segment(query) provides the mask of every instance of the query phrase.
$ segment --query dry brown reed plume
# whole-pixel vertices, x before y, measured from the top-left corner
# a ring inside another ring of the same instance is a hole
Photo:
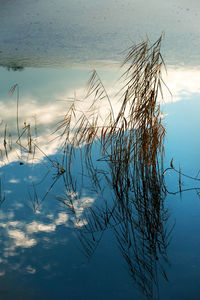
[[[17,94],[17,142],[22,152],[26,152],[34,157],[36,149],[42,152],[57,171],[57,175],[48,190],[40,200],[35,185],[33,185],[33,196],[29,191],[29,197],[32,203],[34,211],[38,209],[61,176],[63,178],[66,191],[66,197],[57,197],[65,206],[74,219],[76,223],[83,224],[77,229],[83,250],[88,259],[91,258],[100,242],[106,229],[110,228],[116,237],[119,248],[127,264],[131,277],[146,297],[150,299],[157,299],[158,291],[158,268],[167,281],[167,276],[162,262],[167,260],[167,248],[170,230],[165,229],[168,215],[164,205],[165,194],[166,190],[163,177],[163,162],[165,130],[161,122],[160,109],[158,97],[162,98],[162,70],[164,63],[160,51],[162,36],[151,46],[149,39],[129,48],[122,66],[124,72],[121,78],[123,86],[118,93],[120,107],[117,113],[98,73],[94,70],[88,84],[88,89],[84,101],[92,101],[88,111],[77,111],[77,102],[81,102],[75,96],[72,104],[62,121],[58,125],[55,131],[63,141],[63,151],[62,162],[58,164],[45,154],[33,138],[31,132],[31,125],[24,123],[22,130],[19,125],[19,86],[15,85],[10,91],[11,96],[16,90]],[[84,207],[84,212],[81,217],[77,211],[75,203],[78,199],[78,187],[73,172],[73,164],[79,154],[81,158],[81,171],[83,175],[90,179],[92,188],[100,195],[101,202],[96,203],[91,207]],[[99,114],[99,108],[103,104],[107,103],[107,113],[103,116]],[[8,150],[7,138],[7,129],[5,126],[4,137],[4,147],[6,154]],[[110,199],[106,198],[108,189],[110,189]],[[98,151],[98,159],[93,156]],[[26,143],[23,142],[26,135]]]
[[[76,211],[73,200],[69,195],[77,193],[77,187],[74,181],[72,169],[76,155],[81,155],[82,161],[82,173],[91,179],[92,185],[104,200],[104,207],[102,201],[84,210],[84,214],[82,218],[82,225],[78,231],[83,250],[88,259],[91,258],[100,242],[106,229],[112,229],[117,239],[118,245],[128,266],[131,277],[146,297],[150,299],[156,299],[158,283],[157,270],[159,269],[167,281],[167,276],[161,262],[167,260],[167,247],[169,240],[169,232],[165,228],[168,216],[164,206],[165,193],[163,177],[163,162],[165,130],[161,121],[160,106],[157,101],[158,96],[162,97],[162,76],[161,71],[164,64],[160,51],[162,36],[151,46],[148,40],[130,48],[122,65],[125,69],[122,79],[125,83],[120,91],[120,108],[116,115],[111,100],[103,84],[96,71],[93,72],[88,84],[88,89],[85,101],[93,95],[93,100],[88,112],[82,112],[77,118],[76,99],[57,129],[64,141],[63,148],[63,168],[68,171],[65,174],[66,197],[60,200],[74,215],[77,222]],[[101,104],[102,100],[107,101],[109,110],[103,121],[103,125],[99,125],[99,118],[97,106]],[[92,156],[98,151],[98,163],[104,163],[104,172],[97,167],[97,163]],[[108,199],[104,192],[110,186],[112,199]]]
[[[82,112],[77,119],[76,104],[76,98],[65,116],[64,120],[58,126],[57,131],[62,131],[60,136],[65,138],[64,147],[63,165],[69,172],[72,157],[75,148],[85,147],[84,155],[85,159],[90,159],[91,148],[96,142],[100,143],[103,157],[113,161],[117,159],[116,155],[124,155],[124,160],[127,164],[132,161],[141,160],[145,166],[150,165],[152,172],[156,165],[157,155],[163,151],[163,143],[165,130],[161,123],[160,110],[160,106],[157,102],[158,94],[162,95],[162,82],[161,69],[163,62],[160,50],[162,35],[151,47],[148,40],[130,48],[122,66],[128,66],[122,77],[125,83],[120,92],[122,93],[121,100],[121,108],[115,117],[111,100],[105,88],[96,71],[93,72],[88,84],[88,91],[85,100],[86,102],[89,97],[93,96],[93,101],[88,112]],[[104,118],[104,125],[99,126],[99,118],[98,111],[94,109],[95,104],[101,105],[101,101],[106,99],[111,111]],[[128,154],[122,150],[129,148]]]

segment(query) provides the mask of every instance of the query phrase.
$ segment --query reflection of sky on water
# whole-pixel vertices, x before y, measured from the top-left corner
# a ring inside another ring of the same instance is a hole
[[[19,83],[19,119],[20,131],[23,132],[24,122],[31,125],[32,138],[36,138],[38,144],[47,155],[54,154],[58,149],[60,145],[59,139],[53,140],[54,136],[50,135],[63,119],[73,101],[75,94],[78,101],[76,101],[77,115],[82,111],[86,111],[90,105],[89,100],[84,100],[86,93],[86,84],[90,75],[89,70],[39,69],[27,69],[22,72],[11,72],[1,68],[1,73],[2,83],[0,91],[0,105],[1,113],[0,117],[3,122],[1,125],[1,150],[3,151],[4,135],[5,125],[7,132],[7,137],[11,133],[13,142],[17,140],[16,117],[16,90],[11,98],[8,94],[10,89],[15,83]],[[200,94],[200,90],[198,80],[200,76],[200,72],[198,68],[177,68],[168,66],[167,74],[164,74],[164,80],[172,94],[172,97],[164,86],[164,103],[169,105],[172,109],[169,115],[164,122],[171,124],[168,120],[171,114],[177,114],[173,109],[178,106],[182,109],[177,112],[185,116],[180,120],[186,121],[187,115],[187,105],[175,103],[186,98],[190,103],[192,98],[196,98]],[[116,95],[123,83],[118,81],[121,74],[120,70],[117,71],[109,69],[100,69],[99,73],[110,97],[113,102],[113,109],[116,114],[119,109],[119,96]],[[98,108],[103,119],[108,112],[109,108],[107,100],[102,100],[101,104]],[[19,159],[16,155],[13,143],[13,148],[9,155],[9,162],[15,161]],[[25,147],[27,147],[27,140],[26,135],[26,131],[21,138]],[[45,154],[38,150],[35,158],[39,159]],[[169,113],[163,105],[163,114]],[[192,118],[189,122],[195,122],[196,118]],[[187,124],[188,121],[182,125]]]
[[[172,157],[177,168],[181,165],[182,170],[195,177],[199,169],[197,163],[199,159],[199,99],[200,93],[199,82],[200,72],[196,63],[199,57],[199,19],[196,1],[170,1],[166,2],[154,1],[145,2],[110,1],[110,5],[115,10],[109,9],[105,1],[98,2],[90,1],[64,2],[60,0],[50,5],[43,1],[34,2],[30,1],[24,2],[19,0],[16,6],[10,1],[4,1],[1,5],[0,14],[3,28],[0,35],[0,64],[6,66],[52,66],[76,65],[76,69],[41,69],[26,68],[20,72],[14,72],[1,68],[0,73],[1,80],[0,93],[0,116],[3,121],[0,128],[2,150],[5,124],[16,142],[16,93],[9,99],[8,92],[11,86],[18,83],[20,88],[19,117],[21,130],[25,122],[37,127],[37,141],[43,152],[39,151],[35,154],[35,164],[19,164],[19,154],[14,149],[9,154],[9,161],[5,157],[0,172],[1,186],[5,193],[5,200],[0,207],[0,269],[1,295],[5,300],[23,296],[26,289],[28,299],[66,299],[66,292],[69,299],[133,299],[142,299],[135,289],[109,229],[105,234],[91,261],[88,265],[79,251],[80,246],[77,241],[76,232],[84,224],[81,220],[85,207],[94,207],[100,195],[95,194],[87,180],[81,186],[80,160],[73,166],[77,184],[81,188],[75,201],[75,207],[78,211],[76,220],[70,215],[61,201],[67,194],[60,177],[35,214],[33,210],[33,183],[36,187],[38,195],[42,199],[56,174],[48,173],[51,163],[43,154],[50,155],[53,160],[60,146],[59,140],[53,140],[50,134],[65,114],[70,102],[65,100],[75,95],[82,98],[89,75],[89,69],[79,68],[85,63],[90,66],[92,61],[101,60],[99,73],[109,94],[114,96],[120,85],[117,81],[121,73],[116,71],[118,64],[109,63],[109,68],[103,69],[104,59],[112,61],[119,60],[119,52],[130,45],[130,39],[137,41],[144,37],[144,32],[154,39],[158,37],[161,31],[165,30],[164,52],[168,62],[167,73],[164,79],[172,94],[173,100],[165,89],[165,104],[162,111],[167,115],[163,122],[167,130],[165,163],[168,168]],[[176,222],[169,250],[169,259],[171,266],[168,270],[169,286],[160,278],[160,296],[161,300],[188,299],[199,300],[198,277],[200,268],[199,253],[199,203],[196,190],[183,193],[181,201],[179,195],[167,195],[166,204],[171,214],[169,224]],[[178,176],[167,171],[166,181],[170,192],[178,191]],[[182,178],[182,188],[199,187],[196,182]],[[84,112],[89,103],[79,102],[77,107]],[[101,113],[106,111],[107,103],[102,102]],[[119,108],[114,97],[114,109]],[[29,154],[23,157],[25,163]],[[23,17],[20,10],[24,6]],[[46,19],[42,18],[45,11]]]
[[[30,165],[21,165],[13,163],[1,168],[1,176],[4,189],[7,190],[5,202],[1,205],[0,220],[0,253],[0,279],[4,287],[5,298],[11,299],[17,295],[23,295],[25,288],[29,299],[43,298],[53,299],[57,296],[64,298],[66,294],[71,299],[84,299],[83,294],[89,299],[107,299],[132,299],[133,293],[138,300],[144,298],[135,290],[130,278],[109,231],[105,235],[92,260],[87,265],[79,250],[79,246],[73,228],[74,224],[66,210],[54,196],[64,196],[64,190],[60,179],[47,197],[38,213],[33,213],[33,207],[27,192],[32,189],[32,182],[36,184],[38,194],[42,196],[53,178],[51,173],[46,177],[45,182],[41,182],[45,175],[47,170],[46,166],[42,164]],[[183,193],[182,200],[178,196],[168,195],[166,201],[171,213],[170,223],[176,222],[169,249],[169,260],[172,265],[168,269],[169,285],[160,280],[160,298],[166,300],[181,297],[190,294],[194,300],[198,300],[198,275],[200,266],[199,257],[199,240],[198,236],[199,220],[199,202],[195,191]],[[170,162],[173,155],[175,164],[183,166],[184,171],[189,172],[197,171],[196,161],[198,161],[199,142],[195,137],[198,133],[198,93],[189,99],[167,104],[164,109],[167,114],[167,126],[166,165]],[[95,198],[91,192],[91,188],[87,182],[81,196],[81,201],[89,200],[90,206]],[[171,191],[178,190],[178,177],[168,173],[166,179]],[[77,161],[73,171],[77,174],[78,186],[81,181],[78,166],[81,162]],[[193,186],[193,182],[183,179],[185,187]],[[191,122],[185,122],[184,115],[193,115]],[[15,291],[14,296],[10,290],[11,285]],[[80,208],[80,213],[84,212]]]
[[[1,139],[2,143],[4,138],[3,133],[6,125],[7,127],[7,136],[11,133],[13,141],[17,141],[16,118],[17,103],[16,96],[16,90],[11,98],[8,94],[11,87],[17,82],[19,86],[19,118],[20,132],[23,132],[24,122],[31,125],[33,138],[34,137],[38,136],[37,140],[41,146],[43,151],[48,155],[55,153],[60,145],[59,140],[56,140],[47,145],[47,141],[54,138],[49,134],[54,131],[58,124],[64,117],[73,101],[74,91],[76,91],[78,97],[85,97],[86,84],[90,75],[90,70],[86,70],[40,69],[27,69],[22,72],[11,72],[1,68],[2,85],[0,99],[0,103],[1,113],[0,117],[2,122],[1,127],[2,132]],[[115,80],[111,78],[113,72],[107,70],[102,71],[105,80],[111,84]],[[9,161],[14,161],[18,159],[13,148],[9,156]],[[88,105],[84,100],[79,107],[79,109],[84,110]],[[21,139],[24,140],[23,144],[26,148],[27,143],[25,131]],[[43,154],[39,151],[35,157],[39,159]],[[3,144],[0,145],[2,150]],[[115,74],[113,78],[117,78]],[[35,130],[37,127],[37,133]]]
[[[69,213],[65,206],[60,203],[55,197],[63,197],[65,193],[61,177],[49,194],[40,208],[37,213],[34,213],[32,204],[28,194],[32,187],[33,181],[41,198],[52,181],[52,173],[45,177],[45,181],[40,182],[46,172],[46,166],[39,164],[32,167],[28,165],[21,166],[15,163],[1,168],[1,177],[3,181],[4,188],[10,191],[6,196],[6,201],[1,205],[0,220],[0,248],[1,252],[0,261],[0,267],[1,283],[8,282],[15,290],[14,297],[22,295],[25,287],[28,299],[34,299],[35,295],[41,299],[55,299],[55,294],[61,298],[65,298],[66,292],[69,299],[82,299],[84,293],[88,299],[93,299],[95,294],[96,299],[101,299],[106,291],[105,299],[118,296],[120,299],[124,299],[124,294],[128,288],[128,294],[134,292],[128,275],[125,269],[119,270],[121,263],[117,264],[115,260],[119,255],[113,239],[109,232],[105,233],[104,237],[97,252],[89,265],[80,251],[80,246],[76,237],[76,228],[80,229],[81,222],[75,220]],[[75,201],[75,207],[78,211],[77,218],[80,219],[85,207],[89,207],[93,204],[95,197],[91,192],[91,187],[86,183],[81,192],[80,198]],[[5,297],[12,299],[12,291],[6,288],[8,284],[5,284]],[[79,161],[75,167],[75,172],[78,171]],[[77,183],[78,187],[81,181],[80,178]],[[123,273],[123,280],[120,279]],[[103,258],[99,260],[99,255]],[[116,282],[120,283],[115,286]]]

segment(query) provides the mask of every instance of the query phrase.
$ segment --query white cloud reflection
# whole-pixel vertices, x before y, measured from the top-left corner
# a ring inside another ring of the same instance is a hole
[[[196,93],[200,94],[200,87],[199,83],[200,73],[200,69],[198,68],[193,68],[189,69],[183,68],[178,68],[172,67],[167,69],[167,76],[164,77],[164,79],[173,96],[172,100],[170,96],[166,97],[165,103],[170,103],[173,99],[174,103],[176,101],[180,101],[184,98],[182,98],[183,95],[187,95],[189,97],[193,96],[191,95],[195,93]]]
[[[19,179],[11,178],[13,179],[11,179],[8,181],[9,183],[18,184],[19,183]]]
[[[55,231],[56,227],[56,225],[54,224],[47,224],[49,225],[43,224],[35,221],[31,223],[26,226],[27,232],[30,234],[40,232],[51,232]]]
[[[65,101],[56,101],[46,100],[44,104],[41,99],[25,98],[20,99],[19,116],[20,132],[23,133],[21,137],[21,143],[24,148],[21,154],[19,147],[15,142],[18,140],[16,125],[16,102],[12,99],[5,100],[0,97],[0,115],[3,120],[0,129],[3,133],[6,125],[7,135],[7,144],[8,160],[6,154],[4,147],[4,137],[2,133],[0,140],[0,154],[4,154],[4,159],[0,160],[0,164],[2,165],[21,160],[36,163],[41,161],[45,156],[54,155],[58,150],[61,144],[61,140],[53,138],[57,135],[50,135],[58,125],[58,121],[62,121],[73,100],[68,101],[64,100],[74,96],[74,91],[69,89],[59,91],[55,97],[56,99],[60,99]],[[200,94],[200,88],[199,84],[200,72],[200,68],[177,68],[170,65],[167,69],[167,74],[164,74],[164,80],[172,94],[172,97],[164,86],[164,103],[168,103],[182,100],[184,98],[189,98],[196,93]],[[116,95],[122,85],[118,82],[113,86],[112,72],[110,72],[105,81],[105,87],[111,99],[115,117],[120,109],[120,104],[119,99]],[[109,104],[106,99],[102,99],[98,106],[94,107],[99,116],[98,125],[102,125],[110,110]],[[92,99],[88,100],[76,101],[77,117],[88,110],[91,104]],[[24,131],[24,123],[31,126],[32,149],[32,153],[29,153],[29,148],[28,144],[27,131]],[[76,91],[76,99],[84,99],[85,95],[85,87],[80,86]],[[9,147],[9,132],[12,137],[12,145]],[[15,177],[10,182],[15,183]],[[38,146],[34,150],[34,143]],[[104,82],[103,75],[101,80]]]
[[[60,212],[58,215],[57,220],[56,218],[55,223],[57,226],[61,225],[66,224],[69,218],[67,214],[63,212]]]
[[[0,269],[0,276],[4,276],[5,275],[5,271],[3,270],[2,272]]]
[[[32,238],[30,238],[23,232],[19,230],[15,229],[11,230],[8,230],[7,232],[9,237],[13,239],[14,239],[15,248],[16,247],[28,248],[33,246],[36,245],[36,240]]]
[[[26,249],[31,248],[41,243],[45,249],[51,247],[54,243],[51,237],[51,234],[56,231],[59,226],[64,226],[68,228],[72,228],[72,224],[74,224],[74,228],[79,227],[84,225],[86,221],[83,219],[83,215],[85,208],[90,206],[94,203],[94,199],[90,197],[83,197],[74,201],[74,207],[76,211],[76,219],[74,216],[70,216],[67,212],[63,211],[54,212],[54,214],[47,214],[43,213],[42,215],[32,214],[32,218],[36,218],[32,222],[24,220],[17,220],[14,213],[8,213],[1,211],[1,218],[0,229],[2,234],[0,238],[1,243],[0,248],[1,252],[0,261],[0,267],[2,266],[9,265],[9,258],[19,256],[22,252],[25,253]],[[26,272],[30,274],[35,274],[37,270],[34,266],[30,265],[24,267]],[[4,270],[0,268],[0,276],[4,276],[5,274]],[[66,236],[61,240],[67,242]],[[24,210],[24,205],[20,209]],[[12,264],[11,268],[13,269],[14,265]],[[57,243],[57,238],[54,242]],[[18,269],[20,266],[18,263]]]
[[[31,274],[35,274],[36,273],[36,269],[30,266],[27,266],[26,269],[27,273]]]

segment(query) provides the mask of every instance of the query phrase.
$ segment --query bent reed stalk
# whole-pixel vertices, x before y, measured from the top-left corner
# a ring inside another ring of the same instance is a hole
[[[93,256],[107,228],[112,230],[116,238],[120,250],[127,264],[131,277],[148,299],[156,299],[158,292],[158,283],[157,268],[167,281],[167,276],[163,266],[163,261],[167,262],[167,248],[169,241],[170,231],[165,230],[168,217],[168,213],[164,206],[165,192],[163,170],[163,162],[165,129],[162,124],[158,97],[162,97],[162,68],[165,67],[160,51],[162,36],[151,46],[149,39],[128,49],[122,67],[125,71],[121,77],[123,84],[117,95],[119,96],[119,108],[117,112],[112,101],[98,73],[94,70],[88,82],[88,88],[84,101],[90,103],[88,111],[83,111],[76,105],[81,102],[74,95],[74,101],[63,119],[54,131],[63,142],[62,149],[62,160],[60,164],[48,157],[36,143],[37,133],[33,139],[30,124],[24,123],[24,128],[20,131],[18,118],[19,94],[19,88],[16,84],[11,90],[12,95],[17,87],[17,128],[18,138],[16,142],[22,151],[33,154],[33,159],[37,148],[48,160],[51,166],[57,170],[57,174],[49,188],[41,198],[38,194],[35,185],[31,186],[33,191],[28,194],[34,210],[36,212],[52,190],[58,179],[62,177],[65,189],[65,196],[55,198],[61,202],[72,217],[77,230],[84,254],[89,259]],[[73,165],[79,155],[80,159],[80,167],[83,177],[87,177],[91,182],[91,186],[102,201],[90,207],[86,202],[77,206],[79,186],[73,173]],[[102,104],[106,106],[106,115],[99,114],[99,108]],[[27,138],[25,145],[21,142],[25,134]],[[110,200],[104,191],[110,190]],[[6,142],[7,128],[5,127],[4,138]],[[80,217],[80,210],[84,209],[84,213]],[[7,154],[7,142],[4,147]],[[103,167],[99,168],[102,163]]]
[[[20,131],[19,120],[19,88],[17,84],[10,89],[10,94],[17,92],[17,143],[21,151],[32,155],[34,160],[36,149],[42,153],[56,171],[56,176],[49,188],[42,197],[39,197],[34,183],[28,194],[34,210],[36,212],[52,190],[58,180],[62,177],[65,189],[65,196],[55,196],[65,207],[72,219],[77,230],[84,254],[89,260],[93,256],[106,230],[110,229],[114,233],[119,248],[127,264],[131,277],[141,291],[149,299],[155,299],[159,298],[158,283],[158,269],[167,281],[168,279],[162,262],[167,262],[167,247],[170,242],[169,238],[172,230],[166,228],[168,213],[164,206],[164,202],[167,190],[164,181],[164,177],[163,164],[165,129],[162,122],[158,97],[163,98],[162,87],[164,83],[162,79],[162,69],[165,65],[160,52],[162,36],[157,40],[153,45],[147,40],[128,49],[121,68],[126,69],[121,77],[123,85],[118,92],[119,100],[119,110],[114,109],[113,99],[111,99],[98,73],[94,70],[88,82],[88,87],[86,95],[82,101],[90,103],[88,111],[83,111],[76,105],[81,102],[74,94],[74,101],[63,119],[54,131],[63,142],[62,147],[62,162],[58,163],[49,157],[37,144],[37,133],[35,124],[35,140],[31,131],[31,126],[24,121],[24,126]],[[90,181],[92,189],[98,195],[98,199],[92,207],[86,202],[77,204],[81,188],[77,183],[73,170],[73,165],[79,155],[81,174]],[[11,138],[6,125],[4,132],[4,151],[8,160],[8,150],[12,150]],[[181,184],[182,169],[176,170],[171,161],[171,169],[179,174],[179,188],[182,193]],[[103,117],[99,112],[99,107],[103,104],[108,112]],[[0,179],[0,206],[5,200],[5,195],[2,191]],[[110,188],[109,200],[107,193]],[[22,139],[26,136],[25,143]],[[81,217],[79,211],[83,211]],[[99,167],[102,163],[103,167]]]
[[[66,115],[63,121],[61,121],[55,132],[60,132],[60,137],[64,138],[63,151],[63,168],[70,174],[72,158],[75,154],[75,149],[82,148],[82,155],[83,159],[88,165],[92,164],[91,152],[94,145],[99,144],[101,155],[101,160],[105,159],[114,162],[123,163],[124,167],[137,161],[143,166],[143,176],[152,175],[158,167],[162,169],[164,146],[165,129],[162,124],[160,113],[160,105],[157,101],[159,94],[162,98],[162,87],[163,83],[161,70],[164,64],[160,51],[162,36],[152,45],[147,40],[129,49],[122,65],[126,69],[122,77],[124,83],[119,92],[121,105],[117,114],[114,113],[112,102],[97,72],[94,70],[88,84],[88,90],[84,101],[89,101],[93,97],[92,102],[87,112],[81,112],[77,113],[76,106],[76,98]],[[103,125],[99,125],[102,121],[98,113],[98,106],[101,106],[102,101],[107,102],[109,108],[106,116],[104,116]]]
[[[165,192],[163,174],[163,161],[165,129],[162,125],[158,100],[158,96],[162,96],[162,68],[164,64],[160,51],[162,36],[152,45],[147,40],[129,49],[122,66],[126,69],[121,78],[124,83],[118,94],[120,98],[120,107],[116,115],[113,106],[112,101],[95,69],[88,83],[88,90],[84,102],[94,97],[88,111],[77,114],[75,99],[64,119],[59,125],[56,131],[61,131],[60,137],[64,138],[63,151],[63,168],[67,171],[63,175],[66,188],[66,197],[58,198],[74,217],[75,222],[78,226],[79,238],[85,255],[89,259],[93,256],[101,240],[106,229],[110,228],[116,236],[118,246],[128,266],[131,277],[142,292],[148,299],[158,299],[158,279],[157,272],[158,268],[167,281],[167,277],[162,261],[167,262],[167,249],[170,233],[165,228],[168,217],[167,211],[164,207]],[[72,170],[77,155],[81,155],[82,167],[82,173],[91,180],[91,185],[105,203],[96,203],[91,207],[85,207],[82,221],[76,209],[77,196],[73,198],[71,195],[77,195],[77,185]],[[108,106],[108,111],[102,122],[98,113],[98,107],[102,102]],[[110,187],[112,199],[108,199],[104,191]],[[104,163],[104,172],[98,168],[97,162]],[[99,157],[97,161],[93,158],[97,151]]]

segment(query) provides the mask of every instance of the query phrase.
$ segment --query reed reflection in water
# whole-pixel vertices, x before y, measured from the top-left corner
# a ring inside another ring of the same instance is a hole
[[[111,229],[116,237],[117,243],[127,265],[131,276],[136,285],[148,299],[155,299],[159,298],[158,277],[159,271],[168,280],[164,265],[168,264],[167,251],[171,229],[167,229],[168,212],[164,204],[166,193],[163,174],[163,163],[165,130],[161,121],[160,106],[157,101],[158,97],[162,96],[162,88],[163,84],[161,70],[164,64],[160,51],[162,36],[151,46],[148,40],[130,48],[124,61],[123,65],[126,69],[122,77],[124,81],[124,86],[119,92],[121,106],[117,115],[115,115],[111,101],[98,74],[94,71],[89,81],[86,99],[93,97],[93,101],[88,111],[76,116],[76,98],[64,119],[56,130],[64,140],[63,147],[62,174],[66,189],[66,196],[59,199],[65,206],[69,213],[73,215],[79,238],[85,255],[90,260],[102,239],[104,233],[107,229]],[[82,203],[84,208],[80,219],[80,213],[76,209],[76,203],[81,186],[77,186],[77,180],[73,170],[76,158],[80,157],[82,169],[82,183],[87,178],[91,183],[91,187],[98,196],[93,206]],[[98,105],[106,99],[107,103],[108,115],[102,120],[98,110]]]
[[[164,202],[166,194],[163,167],[165,129],[162,124],[159,97],[162,98],[162,70],[164,63],[160,51],[162,35],[154,44],[150,44],[149,39],[128,49],[122,68],[124,72],[121,78],[123,85],[118,94],[119,100],[117,114],[112,100],[109,96],[97,72],[94,70],[88,84],[87,94],[84,100],[77,99],[75,94],[71,107],[53,133],[57,135],[55,138],[62,141],[61,160],[48,156],[38,143],[37,128],[25,123],[23,129],[19,126],[18,112],[19,94],[18,84],[11,89],[11,94],[16,93],[17,99],[17,138],[16,143],[20,150],[20,163],[25,164],[23,157],[32,162],[36,160],[36,151],[41,153],[55,173],[51,184],[43,195],[38,195],[37,186],[33,183],[28,197],[32,204],[33,210],[37,212],[58,181],[62,178],[66,195],[60,195],[56,189],[56,199],[62,203],[66,209],[70,220],[78,235],[84,253],[88,260],[92,258],[106,230],[110,229],[116,237],[117,243],[127,265],[131,276],[136,285],[148,299],[155,299],[159,297],[158,279],[160,272],[168,281],[165,267],[168,263],[167,252],[171,230],[167,225],[168,213]],[[5,127],[4,136],[4,146],[7,159],[9,155],[8,133]],[[95,199],[79,197],[85,185]],[[85,101],[89,106],[87,111],[79,109]],[[2,204],[5,200],[4,194],[0,191]],[[81,180],[77,179],[77,173],[81,173]],[[78,171],[76,161],[80,162]],[[105,108],[101,112],[102,103]]]

